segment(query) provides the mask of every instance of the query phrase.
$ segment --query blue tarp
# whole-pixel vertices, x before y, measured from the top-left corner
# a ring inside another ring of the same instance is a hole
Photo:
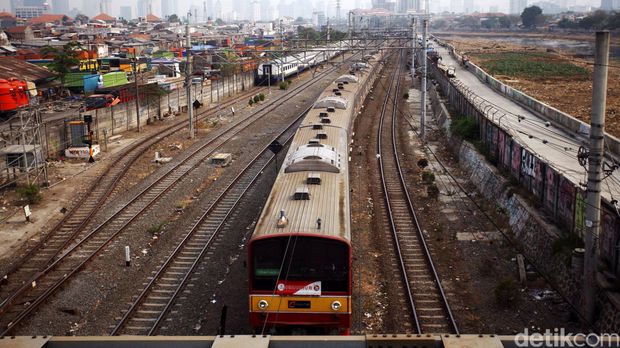
[[[83,76],[84,86],[84,92],[92,92],[96,90],[98,86],[99,77],[98,73],[94,75],[89,75]]]

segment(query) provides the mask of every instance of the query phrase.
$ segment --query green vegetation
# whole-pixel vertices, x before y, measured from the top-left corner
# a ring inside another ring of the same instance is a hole
[[[248,103],[250,107],[251,106],[255,103],[254,102],[253,98],[250,98]]]
[[[589,75],[588,70],[565,61],[560,60],[548,53],[540,52],[503,52],[499,53],[490,53],[477,55],[478,58],[482,60],[480,64],[483,69],[493,75],[503,75],[515,77],[533,77],[540,78],[563,77],[584,77]]]
[[[147,232],[152,235],[156,235],[159,234],[166,224],[165,222],[162,222],[154,224],[147,228]]]
[[[280,82],[279,85],[279,89],[281,90],[285,90],[287,89],[289,84],[283,81],[284,82]]]
[[[468,117],[461,116],[453,118],[451,125],[451,130],[453,134],[462,139],[469,141],[477,141],[480,137],[480,133],[478,125],[475,119]]]
[[[256,94],[253,98],[254,103],[258,103],[260,101],[260,97],[257,95]]]
[[[515,305],[518,301],[519,297],[519,293],[518,284],[511,278],[505,278],[497,285],[494,291],[496,301],[500,306],[505,307],[510,307]]]
[[[18,188],[17,193],[21,196],[23,200],[27,201],[30,204],[34,204],[38,203],[41,199],[42,197],[39,186],[36,184],[29,184],[31,185],[26,185]]]
[[[563,18],[558,23],[558,27],[566,29],[575,29],[598,30],[615,30],[620,28],[620,12],[616,11],[609,12],[598,10],[584,17],[578,17],[575,19]]]
[[[427,184],[431,184],[434,183],[435,179],[435,174],[430,171],[426,170],[422,172],[422,178],[423,182]]]
[[[260,101],[264,101],[265,99],[265,95],[262,93],[261,92],[258,96]]]
[[[542,13],[544,13],[540,7],[534,5],[524,9],[521,15],[522,22],[525,27],[530,28],[535,28],[540,25],[544,24],[545,19]]]
[[[47,66],[52,70],[57,73],[63,85],[65,84],[65,77],[71,72],[74,67],[79,65],[79,60],[78,56],[81,46],[78,42],[72,41],[64,45],[61,49],[50,46],[46,46],[41,49],[41,53],[44,55],[48,55],[53,57],[53,62]]]

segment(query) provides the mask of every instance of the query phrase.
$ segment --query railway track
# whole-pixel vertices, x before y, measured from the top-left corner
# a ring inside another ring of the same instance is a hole
[[[3,329],[0,335],[6,335],[39,306],[67,280],[76,273],[102,250],[127,227],[186,176],[217,149],[232,139],[238,134],[254,123],[261,119],[289,99],[290,93],[277,99],[272,103],[245,119],[240,120],[228,128],[215,131],[211,133],[211,139],[181,158],[176,160],[166,172],[120,207],[116,212],[92,229],[83,229],[74,235],[69,241],[67,246],[59,249],[55,256],[51,257],[52,262],[40,270],[28,265],[23,265],[23,269],[36,271],[35,276],[17,280],[17,286],[4,293],[4,299],[0,307],[0,325]],[[320,79],[313,79],[295,87],[291,92],[300,93],[318,81]],[[336,68],[331,68],[321,73],[320,77],[330,73]]]
[[[378,132],[377,151],[385,204],[390,227],[393,238],[407,299],[413,315],[414,325],[418,333],[459,333],[458,328],[445,295],[430,252],[410,198],[398,156],[396,127],[402,68],[402,51],[399,56],[395,75],[387,87],[386,96],[382,106]]]
[[[49,232],[8,270],[3,277],[4,281],[10,283],[0,291],[0,299],[5,299],[2,293],[10,292],[15,290],[12,278],[23,280],[50,264],[62,249],[66,248],[69,243],[76,237],[77,233],[84,229],[103,205],[111,196],[120,181],[135,161],[151,146],[187,126],[187,121],[180,121],[155,133],[147,140],[128,150],[121,153],[115,158],[113,163],[104,170],[82,196],[79,200]],[[245,99],[250,95],[256,94],[257,90],[240,95],[218,106],[210,108],[197,116],[199,120],[213,115],[222,107],[227,107]],[[4,305],[4,301],[0,305],[0,309]],[[265,90],[262,87],[259,91]]]
[[[227,187],[212,193],[217,198],[192,225],[191,229],[154,275],[111,331],[111,335],[127,334],[132,335],[154,335],[177,298],[182,292],[196,267],[200,264],[218,236],[241,199],[275,157],[267,148],[272,141],[277,140],[283,144],[290,141],[294,133],[294,128],[310,108],[299,114],[297,118],[289,124],[287,128],[274,138],[264,143],[264,150],[255,156],[252,160],[233,180]]]

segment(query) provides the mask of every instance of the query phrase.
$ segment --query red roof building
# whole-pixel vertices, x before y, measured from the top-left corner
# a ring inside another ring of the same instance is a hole
[[[155,23],[162,22],[164,21],[160,18],[152,14],[147,14],[146,19],[146,21],[150,23]]]
[[[29,24],[33,25],[49,23],[54,23],[59,24],[63,21],[61,20],[66,17],[66,15],[58,14],[45,14],[38,17],[29,19],[28,22]],[[70,20],[69,16],[67,18]]]
[[[106,22],[115,22],[116,20],[115,18],[105,13],[100,13],[100,14],[96,16],[91,18],[91,20],[98,20]]]

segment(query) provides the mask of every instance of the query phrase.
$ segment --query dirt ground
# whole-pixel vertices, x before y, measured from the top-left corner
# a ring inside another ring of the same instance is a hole
[[[590,120],[592,97],[592,82],[593,58],[576,57],[576,55],[558,51],[552,52],[544,48],[533,46],[523,46],[501,41],[496,38],[480,38],[462,37],[462,38],[446,40],[455,46],[459,52],[468,54],[472,62],[484,68],[485,62],[481,58],[481,54],[504,52],[543,52],[550,53],[557,59],[575,64],[588,70],[588,74],[580,77],[566,77],[558,76],[541,78],[522,76],[506,76],[498,75],[494,76],[510,86],[515,88],[545,103],[571,115],[589,124]],[[612,57],[610,61],[607,101],[606,131],[612,135],[620,138],[620,59]]]

